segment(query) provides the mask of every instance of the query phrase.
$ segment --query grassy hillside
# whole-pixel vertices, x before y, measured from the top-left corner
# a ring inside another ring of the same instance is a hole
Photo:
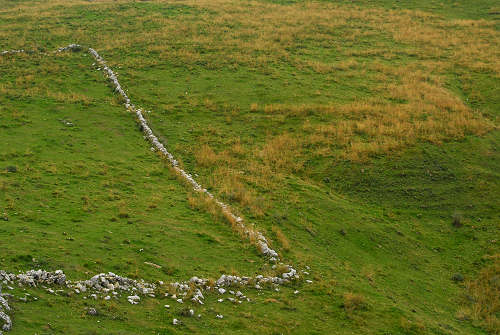
[[[41,299],[35,302],[14,301],[14,333],[115,334],[224,333],[447,334],[499,334],[499,223],[500,167],[498,120],[500,105],[500,35],[498,29],[499,6],[493,1],[321,1],[317,2],[287,1],[12,1],[0,0],[0,49],[52,50],[73,42],[97,49],[115,71],[135,104],[145,108],[150,125],[185,168],[194,173],[207,188],[266,234],[284,259],[303,270],[309,265],[312,284],[298,283],[278,291],[247,289],[252,302],[238,305],[217,302],[218,295],[209,293],[205,306],[194,306],[201,319],[184,317],[181,306],[164,309],[165,299],[149,299],[133,307],[126,302],[86,301],[80,298],[56,296],[30,290]],[[241,240],[199,196],[183,185],[143,138],[131,114],[127,113],[88,53],[61,53],[54,57],[32,54],[0,56],[0,214],[6,218],[0,225],[0,268],[12,271],[34,268],[62,269],[74,279],[83,279],[105,270],[151,281],[175,281],[195,275],[217,278],[220,273],[254,274],[267,269],[251,244]],[[84,308],[96,303],[101,316],[86,316]],[[183,318],[184,326],[172,326],[172,317]],[[217,312],[225,315],[223,320],[214,319]],[[159,269],[144,262],[162,265]]]

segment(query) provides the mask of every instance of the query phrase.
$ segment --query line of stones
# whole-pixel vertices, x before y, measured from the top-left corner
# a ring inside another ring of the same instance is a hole
[[[257,241],[258,246],[262,254],[268,257],[270,261],[279,261],[279,257],[276,251],[270,248],[266,239],[263,234],[253,229],[246,228],[242,218],[233,214],[228,206],[214,197],[207,189],[202,187],[192,176],[180,167],[178,162],[174,157],[164,146],[153,133],[142,113],[142,109],[136,107],[132,104],[130,99],[121,86],[116,75],[106,64],[103,58],[93,49],[89,47],[89,51],[101,66],[103,71],[115,87],[115,91],[119,93],[124,100],[124,104],[127,109],[136,114],[137,118],[146,137],[153,145],[159,151],[168,159],[175,171],[181,175],[186,181],[190,183],[195,191],[202,192],[215,201],[224,213],[233,219],[244,234],[251,240]]]
[[[87,280],[73,281],[67,280],[66,276],[62,270],[51,272],[43,270],[31,270],[15,274],[0,270],[0,283],[12,290],[16,284],[20,287],[41,287],[49,293],[57,295],[67,293],[63,288],[67,288],[76,294],[83,295],[83,299],[100,299],[109,300],[114,299],[118,300],[123,294],[127,294],[127,301],[134,305],[141,301],[141,296],[154,298],[166,291],[163,295],[172,299],[181,304],[189,300],[193,303],[203,305],[205,299],[203,292],[214,292],[222,295],[227,293],[235,296],[227,298],[228,301],[241,304],[244,300],[251,301],[240,291],[229,290],[232,288],[236,289],[253,286],[257,291],[266,286],[273,286],[278,291],[278,286],[300,278],[294,268],[288,267],[288,272],[282,273],[280,277],[259,275],[255,277],[242,277],[223,274],[216,282],[208,279],[193,277],[186,281],[167,284],[161,281],[156,284],[147,282],[143,280],[136,280],[117,275],[111,272],[98,274]],[[11,310],[6,298],[14,297],[10,294],[2,293],[0,288],[0,319],[3,323],[2,330],[9,331],[12,327],[12,321],[7,313]],[[27,302],[27,296],[18,298]],[[63,289],[54,290],[55,285]],[[220,303],[225,299],[218,299]],[[173,324],[179,324],[179,320]],[[169,304],[164,306],[168,308]]]
[[[250,228],[245,225],[241,217],[234,215],[228,205],[215,198],[214,195],[200,185],[192,176],[180,167],[178,162],[153,133],[142,113],[142,109],[135,107],[121,86],[115,73],[106,64],[105,60],[98,54],[96,50],[89,48],[90,53],[102,67],[103,72],[113,84],[116,92],[118,92],[124,100],[124,104],[127,110],[135,113],[143,131],[146,137],[154,146],[158,150],[168,159],[175,171],[185,179],[192,186],[195,191],[202,192],[212,199],[220,207],[222,211],[234,221],[247,238],[251,240],[255,240],[262,254],[267,257],[270,261],[275,262],[279,261],[279,256],[277,252],[269,247],[269,243],[263,234],[255,229],[254,225]],[[83,49],[81,45],[75,44],[71,44],[67,46],[59,48],[56,52],[73,51],[80,51]],[[18,50],[10,50],[2,51],[0,55],[27,53],[23,48]]]
[[[143,131],[147,138],[154,146],[158,150],[169,160],[172,166],[186,181],[190,183],[195,191],[202,192],[214,200],[224,213],[231,217],[245,233],[249,239],[256,240],[260,250],[263,255],[268,257],[270,261],[276,262],[280,260],[276,251],[270,248],[266,239],[263,234],[253,229],[247,228],[243,222],[243,219],[233,214],[228,206],[214,197],[214,195],[201,186],[193,177],[179,166],[178,162],[153,133],[142,113],[142,109],[135,107],[119,82],[117,77],[111,68],[108,67],[104,59],[98,54],[96,50],[89,48],[90,52],[102,68],[103,71],[114,86],[116,92],[120,94],[124,101],[124,105],[127,110],[135,113]],[[217,280],[215,288],[219,290],[219,286],[229,286],[236,285],[245,286],[252,282],[256,282],[255,287],[261,289],[261,284],[270,283],[277,285],[285,283],[299,278],[297,271],[291,266],[280,263],[286,270],[281,274],[281,278],[276,276],[270,277],[259,275],[253,279],[250,277],[243,277],[227,275],[223,275]],[[190,279],[189,283],[197,285],[206,289],[208,280],[194,277]],[[189,287],[188,283],[172,283],[174,287],[183,291],[187,291]],[[191,300],[201,303],[200,297],[203,299],[203,295],[198,291]],[[81,48],[78,44],[72,46],[68,46],[66,50],[70,49]],[[272,268],[276,268],[275,264]]]

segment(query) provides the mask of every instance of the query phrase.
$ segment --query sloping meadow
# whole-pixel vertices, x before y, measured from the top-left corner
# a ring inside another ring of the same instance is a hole
[[[2,149],[0,155],[2,170],[0,177],[2,212],[2,267],[14,270],[28,267],[61,268],[73,276],[85,279],[87,273],[113,271],[136,278],[156,279],[160,276],[185,279],[195,274],[202,276],[216,274],[220,271],[244,270],[254,271],[258,253],[249,245],[245,246],[236,235],[205,213],[191,209],[188,203],[188,191],[168,168],[168,164],[154,153],[139,131],[132,115],[128,113],[116,102],[101,73],[92,67],[93,59],[85,53],[47,56],[29,55],[2,59],[1,100],[1,136]],[[145,262],[156,264],[159,268],[149,265]]]
[[[498,212],[498,129],[499,31],[487,14],[481,19],[458,18],[430,12],[315,2],[280,4],[271,2],[218,0],[214,1],[78,1],[24,2],[0,12],[2,49],[49,50],[74,42],[95,48],[119,74],[120,81],[136,104],[151,112],[145,114],[152,127],[186,169],[199,175],[199,180],[214,193],[271,236],[276,250],[296,264],[313,266],[314,287],[304,289],[304,295],[292,298],[277,292],[265,305],[240,313],[260,313],[256,320],[266,320],[260,331],[300,329],[304,333],[334,329],[339,332],[484,333],[477,325],[495,329],[494,311],[480,317],[482,309],[464,299],[467,285],[450,280],[457,272],[469,279],[497,253]],[[72,222],[73,232],[58,228],[64,253],[74,258],[75,271],[100,271],[113,260],[112,254],[124,253],[133,264],[115,266],[129,273],[136,268],[154,277],[156,270],[143,264],[144,260],[169,266],[174,275],[188,273],[201,264],[200,271],[217,271],[224,253],[236,246],[233,258],[253,260],[257,256],[250,244],[240,251],[229,230],[213,222],[204,199],[185,191],[141,141],[140,133],[129,129],[135,123],[99,82],[103,76],[89,70],[89,56],[73,55],[78,61],[19,59],[29,65],[13,74],[14,60],[0,58],[5,75],[0,88],[6,102],[1,115],[14,131],[32,132],[28,110],[36,107],[42,114],[57,111],[57,131],[71,138],[61,155],[49,154],[32,173],[52,184],[69,173],[76,180],[95,176],[94,191],[76,186],[57,185],[39,192],[25,207],[25,219],[47,224],[39,231],[55,229],[60,213],[48,218],[36,210],[41,198],[73,204],[64,221]],[[4,189],[19,193],[12,182],[25,186],[26,161],[43,149],[40,137],[58,151],[61,140],[38,119],[40,132],[27,138],[37,148],[24,153],[26,144],[8,148],[3,160],[13,160],[22,173],[3,174]],[[94,240],[88,252],[99,246],[108,252],[83,266],[71,246]],[[187,251],[192,240],[201,248],[213,244],[214,259],[198,259]],[[173,247],[182,249],[170,257],[159,231],[167,219]],[[126,235],[133,226],[142,238],[120,238],[120,251],[114,249],[115,234]],[[148,241],[168,254],[163,257],[138,250]],[[92,108],[107,124],[100,126],[80,111]],[[43,77],[53,78],[41,85],[32,73],[35,67],[45,69]],[[80,217],[96,217],[96,229],[88,230]],[[254,265],[228,262],[239,271],[254,271]],[[26,251],[17,261],[4,258],[12,267],[34,255]],[[5,196],[6,206],[20,206],[15,196]],[[21,230],[30,236],[38,236],[26,222]],[[69,66],[81,76],[61,77]],[[254,318],[242,314],[242,330]],[[107,137],[95,134],[100,127],[108,132]],[[63,164],[78,151],[71,166]],[[103,155],[89,166],[88,158]],[[135,145],[123,152],[123,142]],[[108,124],[121,123],[110,130]],[[99,138],[109,145],[95,143]],[[304,313],[315,305],[315,312]]]

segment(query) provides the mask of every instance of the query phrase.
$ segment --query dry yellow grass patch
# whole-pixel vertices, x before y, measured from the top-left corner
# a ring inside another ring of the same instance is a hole
[[[346,56],[380,56],[390,60],[394,55],[391,45],[378,41],[369,49],[352,48],[359,39],[390,36],[393,40],[410,47],[410,51],[424,58],[444,56],[458,65],[500,73],[499,49],[493,46],[499,45],[499,35],[493,22],[484,20],[446,20],[438,16],[418,11],[371,9],[328,3],[309,2],[283,6],[266,2],[217,0],[179,1],[175,4],[190,6],[196,10],[196,20],[181,20],[151,12],[146,15],[138,15],[137,9],[131,8],[118,14],[133,18],[138,27],[153,24],[155,28],[147,31],[124,29],[125,24],[119,21],[114,28],[119,29],[120,35],[113,30],[105,31],[95,36],[88,36],[83,29],[72,29],[51,25],[50,21],[43,18],[63,19],[64,11],[59,10],[60,5],[67,8],[85,6],[89,10],[112,11],[119,5],[130,1],[62,1],[58,0],[31,6],[22,3],[5,10],[4,16],[8,18],[35,17],[41,19],[36,23],[40,29],[50,29],[51,33],[59,39],[65,39],[94,45],[105,50],[116,48],[123,50],[136,45],[144,45],[146,50],[160,52],[160,57],[149,61],[156,62],[162,59],[169,59],[176,63],[180,60],[188,66],[203,62],[207,68],[217,68],[223,65],[235,68],[241,65],[263,68],[270,64],[285,60],[297,66],[306,66],[320,73],[350,69],[359,65],[354,57],[331,63],[318,59],[302,60],[294,54],[294,49],[307,40],[315,47],[331,48],[333,44],[340,54]],[[0,37],[13,47],[26,47],[25,36],[12,35],[11,31],[24,31],[20,23],[14,23],[9,31],[0,31]],[[337,46],[340,37],[344,42]]]
[[[230,153],[234,156],[241,157],[246,153],[246,151],[244,147],[240,142],[239,139],[237,139],[230,149]]]
[[[148,206],[148,209],[153,209],[157,208],[159,204],[163,201],[163,197],[162,194],[158,193],[154,193],[150,198]]]
[[[206,211],[215,217],[230,224],[233,230],[237,233],[242,237],[246,239],[258,249],[261,247],[257,243],[256,235],[257,237],[257,231],[255,227],[247,222],[245,223],[245,227],[242,227],[235,219],[228,210],[224,210],[216,203],[214,199],[209,197],[205,194],[201,192],[194,193],[188,194],[188,202],[193,209],[200,209]],[[238,215],[234,212],[234,208],[230,210],[234,213],[232,214]]]
[[[297,61],[296,65],[300,70],[307,67],[311,69],[315,72],[320,74],[324,74],[331,73],[339,71],[346,71],[354,68],[359,64],[356,60],[352,58],[346,60],[338,62],[332,63],[326,63],[321,61],[315,60],[307,60],[303,64]]]
[[[492,334],[498,334],[500,329],[500,320],[498,316],[500,312],[500,254],[485,257],[494,262],[482,270],[479,274],[477,278],[466,283],[467,288],[472,299],[472,306],[461,307],[458,312],[457,317],[464,319],[471,319],[480,321]]]
[[[421,142],[440,143],[451,140],[459,140],[468,135],[482,135],[496,128],[495,124],[483,117],[481,113],[466,106],[459,98],[443,87],[439,77],[432,77],[422,72],[405,69],[391,74],[397,76],[398,83],[390,83],[378,89],[387,99],[373,98],[337,106],[326,105],[322,106],[312,105],[306,106],[270,105],[264,106],[264,111],[271,114],[283,114],[287,116],[329,115],[333,117],[330,122],[311,123],[307,118],[304,122],[302,128],[308,136],[293,136],[286,133],[270,138],[258,154],[273,170],[294,171],[301,171],[300,157],[302,148],[307,145],[314,145],[318,154],[325,156],[337,154],[354,161],[364,160],[371,156],[396,151]],[[401,102],[388,102],[392,100]]]
[[[196,162],[201,166],[205,166],[205,167],[214,165],[219,159],[218,156],[210,146],[206,144],[204,144],[195,153]]]
[[[273,226],[272,231],[275,233],[277,241],[278,241],[281,246],[283,250],[288,251],[290,248],[290,243],[286,236],[284,234],[279,227],[275,226]]]
[[[87,106],[93,103],[93,98],[86,95],[74,92],[65,93],[61,92],[55,92],[48,90],[44,92],[46,96],[55,100],[58,102],[65,103],[80,103]]]
[[[189,204],[192,209],[203,210],[220,219],[224,218],[222,212],[215,202],[210,198],[201,193],[190,193],[187,198]]]
[[[425,325],[422,320],[413,321],[403,317],[401,317],[400,321],[400,325],[402,329],[409,333],[418,334],[425,334],[426,329]]]
[[[204,167],[216,167],[209,177],[209,183],[215,187],[219,193],[226,201],[238,203],[239,205],[248,209],[254,215],[259,216],[263,215],[263,210],[261,202],[255,197],[254,192],[249,189],[246,185],[246,178],[242,175],[241,170],[236,169],[241,166],[240,159],[244,158],[245,151],[238,139],[230,148],[217,154],[208,144],[202,145],[199,150],[195,151],[195,156],[197,164]]]
[[[10,87],[4,84],[0,84],[0,93],[7,96],[24,97],[41,97],[45,98],[47,97],[61,103],[80,103],[86,106],[90,105],[94,102],[93,98],[84,94],[79,93],[75,92],[55,92],[48,89],[43,86],[30,86],[24,89],[20,89],[15,87]]]
[[[358,310],[362,310],[367,308],[367,303],[365,298],[363,295],[350,292],[348,292],[343,295],[343,306],[346,312],[346,313],[350,314],[355,311]]]
[[[216,177],[218,179],[214,181],[218,186],[221,193],[227,199],[232,202],[236,202],[244,206],[248,206],[254,204],[254,198],[253,194],[249,191],[247,189],[241,180],[237,175],[233,174],[230,169],[219,168]]]
[[[308,116],[314,114],[334,114],[336,109],[334,105],[304,104],[297,105],[285,104],[268,104],[263,106],[263,111],[268,114],[275,115],[280,115],[298,117],[303,117]]]
[[[412,67],[394,68],[377,63],[372,67],[385,76],[393,77],[393,80],[376,88],[380,93],[380,97],[367,99],[344,105],[334,106],[329,105],[321,106],[271,106],[266,109],[271,113],[285,113],[290,116],[303,115],[329,115],[333,117],[332,122],[312,124],[308,119],[304,122],[303,129],[309,136],[295,139],[317,147],[317,153],[324,155],[331,155],[340,148],[341,155],[351,160],[360,161],[377,154],[388,153],[422,142],[440,143],[450,140],[459,140],[468,135],[483,135],[496,127],[494,123],[484,118],[480,112],[470,109],[455,95],[445,88],[441,77]],[[301,146],[296,145],[285,148],[291,150]],[[431,63],[431,67],[436,65]]]
[[[296,159],[297,151],[300,150],[300,144],[295,138],[285,132],[284,134],[273,137],[268,141],[258,153],[258,155],[262,160],[263,164],[268,165],[273,171],[283,171],[296,172],[302,170],[303,166],[302,162],[301,162]]]

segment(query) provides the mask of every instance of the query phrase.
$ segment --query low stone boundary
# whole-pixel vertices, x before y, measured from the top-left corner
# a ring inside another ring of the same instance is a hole
[[[194,277],[182,282],[165,283],[161,281],[154,283],[122,277],[111,272],[98,274],[89,279],[71,282],[61,269],[53,272],[42,270],[32,270],[15,274],[0,270],[0,283],[13,290],[13,286],[39,288],[44,289],[51,294],[66,294],[73,291],[84,299],[116,300],[126,295],[129,303],[135,305],[140,303],[142,297],[155,298],[161,295],[171,299],[180,304],[190,301],[195,304],[204,305],[204,292],[211,292],[223,296],[227,301],[240,304],[246,301],[250,302],[250,298],[246,297],[240,290],[251,288],[261,290],[265,287],[276,287],[300,279],[297,271],[289,266],[284,266],[285,271],[278,276],[268,276],[258,275],[254,277],[227,275],[223,274],[216,280]],[[14,297],[10,294],[2,294],[0,288],[0,319],[3,323],[1,330],[8,331],[12,329],[12,321],[7,312],[11,311],[8,302],[4,297]],[[224,302],[224,298],[219,298],[218,303]],[[26,295],[18,299],[26,301]]]

